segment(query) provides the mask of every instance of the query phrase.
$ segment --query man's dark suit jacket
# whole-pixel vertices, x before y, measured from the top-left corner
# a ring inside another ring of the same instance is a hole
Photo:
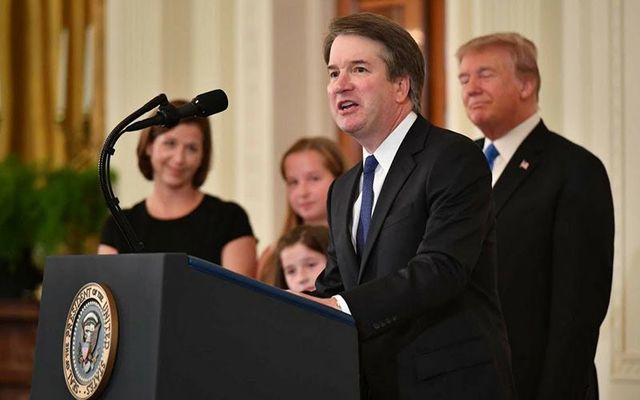
[[[358,195],[362,164],[358,165],[337,179],[331,187],[328,203],[330,232],[327,267],[316,283],[317,293],[322,296],[341,294],[349,305],[359,333],[363,398],[391,400],[400,399],[512,399],[512,385],[508,345],[496,287],[495,219],[491,194],[490,172],[482,153],[471,140],[461,135],[438,128],[418,116],[399,148],[381,190],[373,214],[364,253],[359,262],[351,240],[352,208]]]
[[[494,186],[497,221],[499,292],[511,347],[514,378],[519,399],[562,400],[597,398],[597,386],[593,361],[600,327],[608,308],[612,275],[614,222],[611,192],[606,170],[600,161],[588,151],[550,131],[540,122],[518,148]]]

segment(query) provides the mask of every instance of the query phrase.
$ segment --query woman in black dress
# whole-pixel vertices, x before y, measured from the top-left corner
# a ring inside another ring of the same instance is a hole
[[[247,215],[243,208],[236,203],[224,201],[199,190],[208,173],[212,150],[211,129],[207,118],[195,117],[183,120],[180,124],[170,129],[157,126],[149,128],[141,133],[137,151],[139,169],[146,178],[153,181],[153,191],[148,197],[124,212],[139,238],[144,244],[144,252],[181,252],[207,260],[249,277],[256,277],[256,241]],[[130,251],[114,220],[110,217],[103,228],[101,240],[98,250],[98,254],[116,254]],[[176,108],[187,103],[182,99],[171,102]]]

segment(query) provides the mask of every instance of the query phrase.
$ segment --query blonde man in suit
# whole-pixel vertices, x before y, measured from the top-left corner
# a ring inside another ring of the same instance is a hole
[[[492,169],[492,181],[496,209],[498,249],[498,288],[511,346],[514,379],[519,400],[594,399],[598,397],[594,358],[600,326],[608,308],[612,276],[614,221],[610,184],[604,166],[592,153],[547,129],[538,112],[538,95],[541,81],[536,59],[536,47],[531,41],[516,33],[499,33],[475,38],[460,47],[457,53],[463,101],[468,117],[486,137],[478,141]]]

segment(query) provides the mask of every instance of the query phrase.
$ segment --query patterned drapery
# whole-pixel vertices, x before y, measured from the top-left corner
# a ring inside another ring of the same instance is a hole
[[[103,0],[0,0],[0,160],[12,154],[24,161],[54,167],[69,165],[80,167],[95,162],[103,137],[104,70],[103,63]]]

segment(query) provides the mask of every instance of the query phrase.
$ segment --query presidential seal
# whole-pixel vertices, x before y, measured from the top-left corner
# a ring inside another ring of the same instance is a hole
[[[118,318],[116,306],[110,290],[106,285],[95,283],[88,283],[81,288],[74,297],[69,310],[65,325],[63,344],[63,370],[67,388],[76,399],[93,399],[106,387],[115,361],[118,339]]]

